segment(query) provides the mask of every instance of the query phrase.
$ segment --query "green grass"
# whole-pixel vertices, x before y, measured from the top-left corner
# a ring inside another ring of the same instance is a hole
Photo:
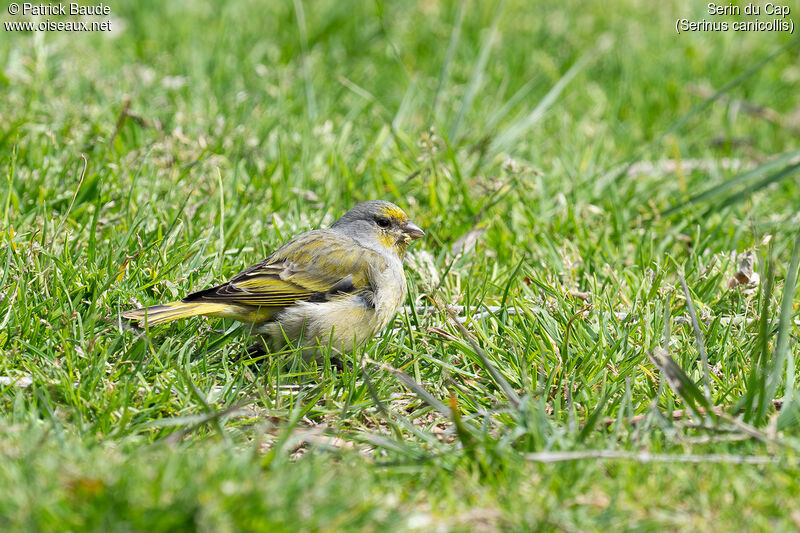
[[[0,529],[29,531],[454,530],[788,530],[800,527],[795,503],[800,493],[800,406],[796,401],[800,309],[797,152],[800,100],[797,40],[784,33],[674,33],[676,18],[708,18],[703,5],[689,2],[569,2],[358,3],[298,2],[141,2],[111,6],[113,33],[3,33],[0,54]],[[352,366],[304,365],[292,353],[274,354],[255,365],[237,359],[248,338],[232,321],[192,319],[138,333],[118,323],[121,309],[171,300],[230,277],[299,232],[328,224],[358,201],[377,198],[395,201],[429,234],[408,255],[409,301],[392,328],[352,356]],[[749,287],[726,288],[748,250],[761,280]],[[463,329],[447,313],[448,306],[465,320]]]

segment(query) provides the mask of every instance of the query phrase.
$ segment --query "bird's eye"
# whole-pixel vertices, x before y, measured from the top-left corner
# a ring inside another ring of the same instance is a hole
[[[381,217],[376,219],[376,222],[380,228],[385,228],[389,227],[390,223],[388,219],[386,218]]]

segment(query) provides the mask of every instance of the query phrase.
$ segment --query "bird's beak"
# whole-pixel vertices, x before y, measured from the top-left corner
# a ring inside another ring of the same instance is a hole
[[[420,239],[425,236],[425,232],[419,227],[415,224],[409,221],[403,225],[403,232],[412,240]]]

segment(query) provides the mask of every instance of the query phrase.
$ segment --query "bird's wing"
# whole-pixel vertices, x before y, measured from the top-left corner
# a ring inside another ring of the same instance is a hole
[[[184,298],[184,302],[204,301],[253,306],[282,307],[300,300],[322,301],[338,293],[357,293],[370,290],[369,268],[385,269],[388,261],[378,253],[360,246],[351,238],[331,230],[316,230],[301,235],[288,242],[268,258],[241,272],[225,284],[192,294]]]

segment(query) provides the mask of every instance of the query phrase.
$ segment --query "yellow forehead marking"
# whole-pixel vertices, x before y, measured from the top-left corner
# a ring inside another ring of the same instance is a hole
[[[405,220],[407,217],[403,210],[396,206],[385,206],[381,208],[381,210],[383,215],[394,219]]]

